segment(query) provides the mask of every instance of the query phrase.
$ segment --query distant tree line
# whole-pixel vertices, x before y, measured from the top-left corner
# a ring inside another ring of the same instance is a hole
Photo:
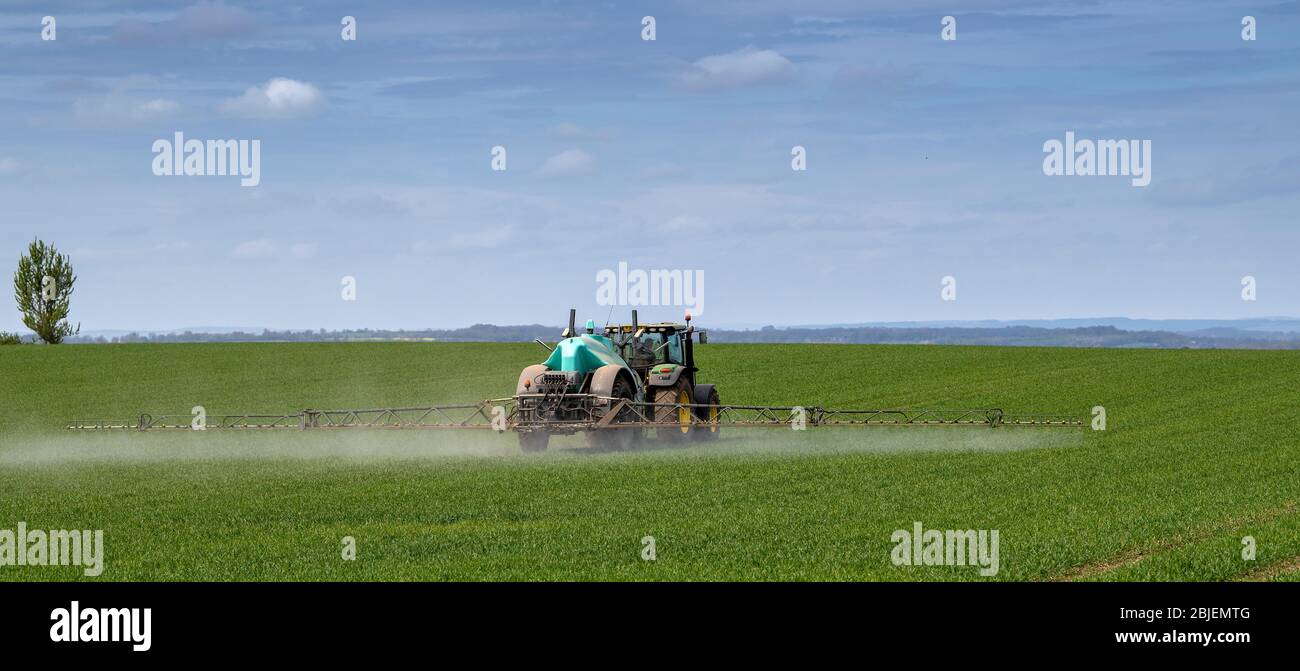
[[[1300,349],[1300,334],[1217,328],[1200,332],[1128,331],[1109,326],[1054,329],[1024,326],[988,328],[947,327],[923,328],[859,327],[779,328],[769,326],[754,330],[709,329],[710,342],[717,343],[909,344],[1138,348]],[[146,334],[133,333],[114,337],[71,337],[68,342],[95,343],[266,342],[421,341],[476,342],[530,342],[536,338],[551,343],[559,338],[561,327],[536,324],[508,326],[477,324],[466,328],[394,330],[374,329],[336,330],[264,330],[260,332],[200,333],[189,332]]]

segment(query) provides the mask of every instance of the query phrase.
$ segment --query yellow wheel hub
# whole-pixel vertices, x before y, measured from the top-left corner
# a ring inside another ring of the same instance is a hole
[[[689,431],[691,418],[691,408],[685,406],[690,403],[690,399],[685,390],[680,390],[678,396],[678,418],[681,432],[686,433]]]

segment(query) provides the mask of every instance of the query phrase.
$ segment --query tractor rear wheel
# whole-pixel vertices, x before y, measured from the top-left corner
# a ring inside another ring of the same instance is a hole
[[[533,453],[546,451],[549,440],[549,433],[542,431],[531,431],[518,433],[521,451],[527,453]]]
[[[700,384],[695,387],[693,394],[695,404],[701,406],[708,406],[695,408],[695,416],[699,424],[692,431],[691,436],[694,440],[703,441],[711,441],[720,438],[719,408],[720,404],[720,397],[714,385],[710,384]]]
[[[672,387],[658,388],[655,393],[655,421],[658,425],[656,434],[659,439],[668,442],[679,442],[685,440],[691,432],[692,415],[691,408],[685,407],[692,403],[692,390],[689,382],[682,380]]]
[[[590,447],[609,450],[626,450],[635,447],[642,430],[638,428],[612,428],[594,429],[587,432],[587,439]],[[635,400],[636,390],[625,377],[619,376],[614,383],[611,393],[611,398],[627,400],[629,404]],[[630,405],[626,405],[611,422],[611,424],[622,424],[636,421],[636,414],[634,408]]]

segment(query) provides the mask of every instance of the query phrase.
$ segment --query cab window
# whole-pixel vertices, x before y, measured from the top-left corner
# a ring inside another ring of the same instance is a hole
[[[633,342],[630,346],[634,349],[633,358],[642,361],[646,361],[652,363],[658,362],[663,360],[664,350],[654,351],[664,343],[662,333],[651,332],[644,333],[640,339]]]
[[[668,362],[679,364],[683,364],[683,359],[682,344],[680,334],[674,333],[669,338],[666,350]]]

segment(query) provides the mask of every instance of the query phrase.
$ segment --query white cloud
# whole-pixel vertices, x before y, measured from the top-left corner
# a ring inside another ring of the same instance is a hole
[[[557,177],[577,175],[589,172],[595,166],[595,160],[590,154],[578,149],[570,149],[549,157],[537,172],[538,175],[545,177]]]
[[[658,162],[645,166],[640,172],[641,177],[645,179],[657,180],[684,177],[690,173],[684,166],[671,162],[665,161],[663,162]]]
[[[694,182],[687,184],[668,184],[651,187],[619,203],[623,218],[638,219],[664,232],[691,232],[723,237],[741,234],[786,234],[815,227],[824,231],[841,231],[876,226],[877,220],[875,214],[823,201],[819,198],[797,192],[788,193],[772,185]]]
[[[318,251],[319,245],[315,243],[295,243],[289,247],[290,254],[295,258],[302,259],[306,259],[314,257]]]
[[[174,101],[163,99],[153,99],[139,103],[135,109],[138,114],[151,118],[168,115],[180,111],[180,105]]]
[[[266,239],[258,239],[243,242],[236,246],[232,253],[234,257],[242,259],[262,259],[274,256],[276,249],[276,245],[272,240]]]
[[[253,118],[278,119],[299,118],[316,113],[324,104],[324,96],[317,87],[308,83],[286,78],[273,78],[262,86],[249,88],[242,96],[224,101],[220,106],[221,112],[234,116]]]
[[[552,139],[571,141],[603,141],[609,139],[609,134],[605,131],[598,130],[568,122],[556,124],[546,129],[546,135]]]
[[[241,8],[227,6],[222,3],[203,0],[195,4],[179,10],[173,18],[156,22],[152,22],[135,19],[124,19],[114,26],[113,36],[116,41],[152,43],[185,41],[199,39],[226,39],[237,38],[256,31],[257,24],[253,16]]]
[[[447,247],[451,249],[489,249],[498,247],[514,239],[514,231],[512,227],[506,226],[493,226],[495,227],[481,229],[471,233],[462,233],[453,235],[448,238]]]
[[[181,111],[181,105],[175,101],[159,98],[145,100],[134,98],[116,92],[105,96],[92,98],[77,98],[73,104],[74,115],[80,120],[95,125],[115,125],[147,122],[172,116]]]
[[[266,238],[262,238],[242,242],[230,252],[233,257],[246,260],[265,259],[286,255],[296,259],[308,259],[313,257],[319,252],[319,244],[310,242],[303,242],[295,243],[285,246],[275,240]]]
[[[703,218],[691,215],[677,215],[659,225],[659,230],[666,232],[683,232],[700,231],[708,229],[710,225],[709,221]]]
[[[173,254],[187,251],[191,249],[190,241],[177,241],[175,242],[167,242],[144,246],[118,247],[80,247],[74,248],[68,252],[70,258],[75,260],[102,259],[118,259]]]
[[[734,52],[708,56],[697,61],[680,77],[680,82],[689,89],[699,91],[723,90],[790,80],[795,74],[795,66],[786,58],[773,50],[758,50],[751,47],[745,47]]]

